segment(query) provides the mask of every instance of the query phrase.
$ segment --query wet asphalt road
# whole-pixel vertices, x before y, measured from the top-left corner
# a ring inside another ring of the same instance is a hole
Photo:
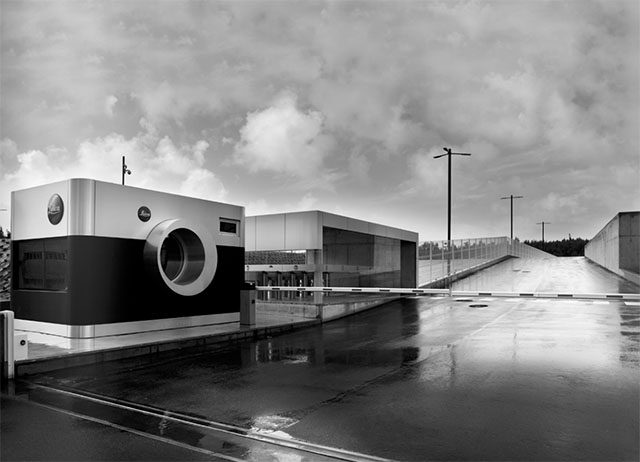
[[[54,454],[64,453],[65,442],[75,438],[88,450],[95,448],[94,460],[121,460],[122,448],[131,448],[129,460],[320,460],[323,446],[396,460],[562,460],[637,461],[640,457],[640,305],[618,300],[564,300],[479,297],[463,299],[421,297],[402,300],[354,316],[258,342],[247,343],[226,352],[192,357],[134,370],[118,370],[94,367],[35,377],[11,399],[9,406],[43,404],[93,418],[92,424],[66,414],[41,431],[58,424],[66,436]],[[516,261],[488,282],[499,284],[506,273],[521,284],[513,290],[550,291],[576,287],[575,292],[609,291],[619,281],[607,273],[601,274],[579,259],[560,259],[542,268],[531,262]],[[2,427],[2,436],[33,433],[33,424],[26,419],[17,419]],[[1,444],[0,459],[11,460],[25,454],[13,445]],[[69,444],[69,459],[76,459],[73,445]],[[343,453],[344,458],[358,460],[357,454]],[[35,437],[31,455],[42,440]],[[40,452],[40,460],[54,459]],[[188,458],[180,455],[192,448]],[[62,393],[48,387],[77,394]]]
[[[465,301],[446,298],[415,298],[391,303],[379,309],[272,339],[249,344],[223,354],[197,357],[138,370],[104,373],[95,367],[78,373],[41,377],[38,381],[173,411],[255,432],[277,432],[280,436],[386,458],[406,460],[638,460],[640,373],[639,345],[640,323],[638,308],[620,301],[594,301],[479,298]],[[206,446],[205,434],[196,429],[173,437],[195,447]],[[264,461],[250,449],[232,453],[237,457]]]
[[[74,416],[5,395],[0,399],[0,427],[2,436],[0,440],[0,461],[91,461],[101,460],[124,461],[137,460],[178,461],[223,460],[170,441],[163,441],[159,439],[150,439],[148,435],[135,434],[97,422]],[[143,459],[138,459],[138,455],[144,455]]]

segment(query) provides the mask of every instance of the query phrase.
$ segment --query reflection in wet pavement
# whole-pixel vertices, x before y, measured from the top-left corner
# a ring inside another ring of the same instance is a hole
[[[473,298],[466,300],[422,297],[398,301],[364,313],[278,337],[245,344],[224,353],[199,356],[145,368],[101,375],[100,368],[53,374],[36,380],[176,412],[261,434],[267,434],[394,459],[413,460],[638,460],[638,419],[640,367],[638,341],[640,330],[639,307],[621,301]],[[199,434],[179,434],[160,419],[152,424],[165,432],[196,446],[208,444]],[[474,304],[488,305],[473,309]]]
[[[623,337],[620,348],[620,361],[623,363],[629,363],[630,366],[640,366],[640,306],[629,304],[619,306],[620,322],[620,333]]]

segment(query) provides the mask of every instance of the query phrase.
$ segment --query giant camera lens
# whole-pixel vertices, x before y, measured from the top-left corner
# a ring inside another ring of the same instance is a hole
[[[147,239],[144,252],[146,264],[151,273],[159,278],[172,290],[181,295],[190,296],[198,294],[208,287],[216,273],[217,263],[217,253],[216,244],[210,232],[199,224],[180,219],[170,219],[160,223],[152,230]]]
[[[169,280],[177,284],[185,285],[190,283],[197,279],[201,273],[204,266],[204,262],[205,254],[203,244],[196,234],[189,230],[183,228],[172,231],[163,242],[161,247],[160,260],[162,269]]]

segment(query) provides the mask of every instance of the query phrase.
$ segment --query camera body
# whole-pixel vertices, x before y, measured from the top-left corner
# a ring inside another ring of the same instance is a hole
[[[70,180],[12,192],[12,278],[11,305],[16,317],[16,328],[74,338],[91,338],[110,335],[232,322],[239,321],[240,290],[244,280],[244,207],[85,179]]]

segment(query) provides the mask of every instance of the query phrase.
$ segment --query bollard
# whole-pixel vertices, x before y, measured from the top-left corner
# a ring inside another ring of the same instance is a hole
[[[250,282],[246,282],[241,286],[240,293],[240,325],[246,327],[256,326],[256,288],[255,283]]]
[[[9,379],[13,379],[15,374],[14,359],[14,311],[6,310],[0,312],[1,328],[2,341],[0,345],[1,350],[2,372],[2,381]]]

